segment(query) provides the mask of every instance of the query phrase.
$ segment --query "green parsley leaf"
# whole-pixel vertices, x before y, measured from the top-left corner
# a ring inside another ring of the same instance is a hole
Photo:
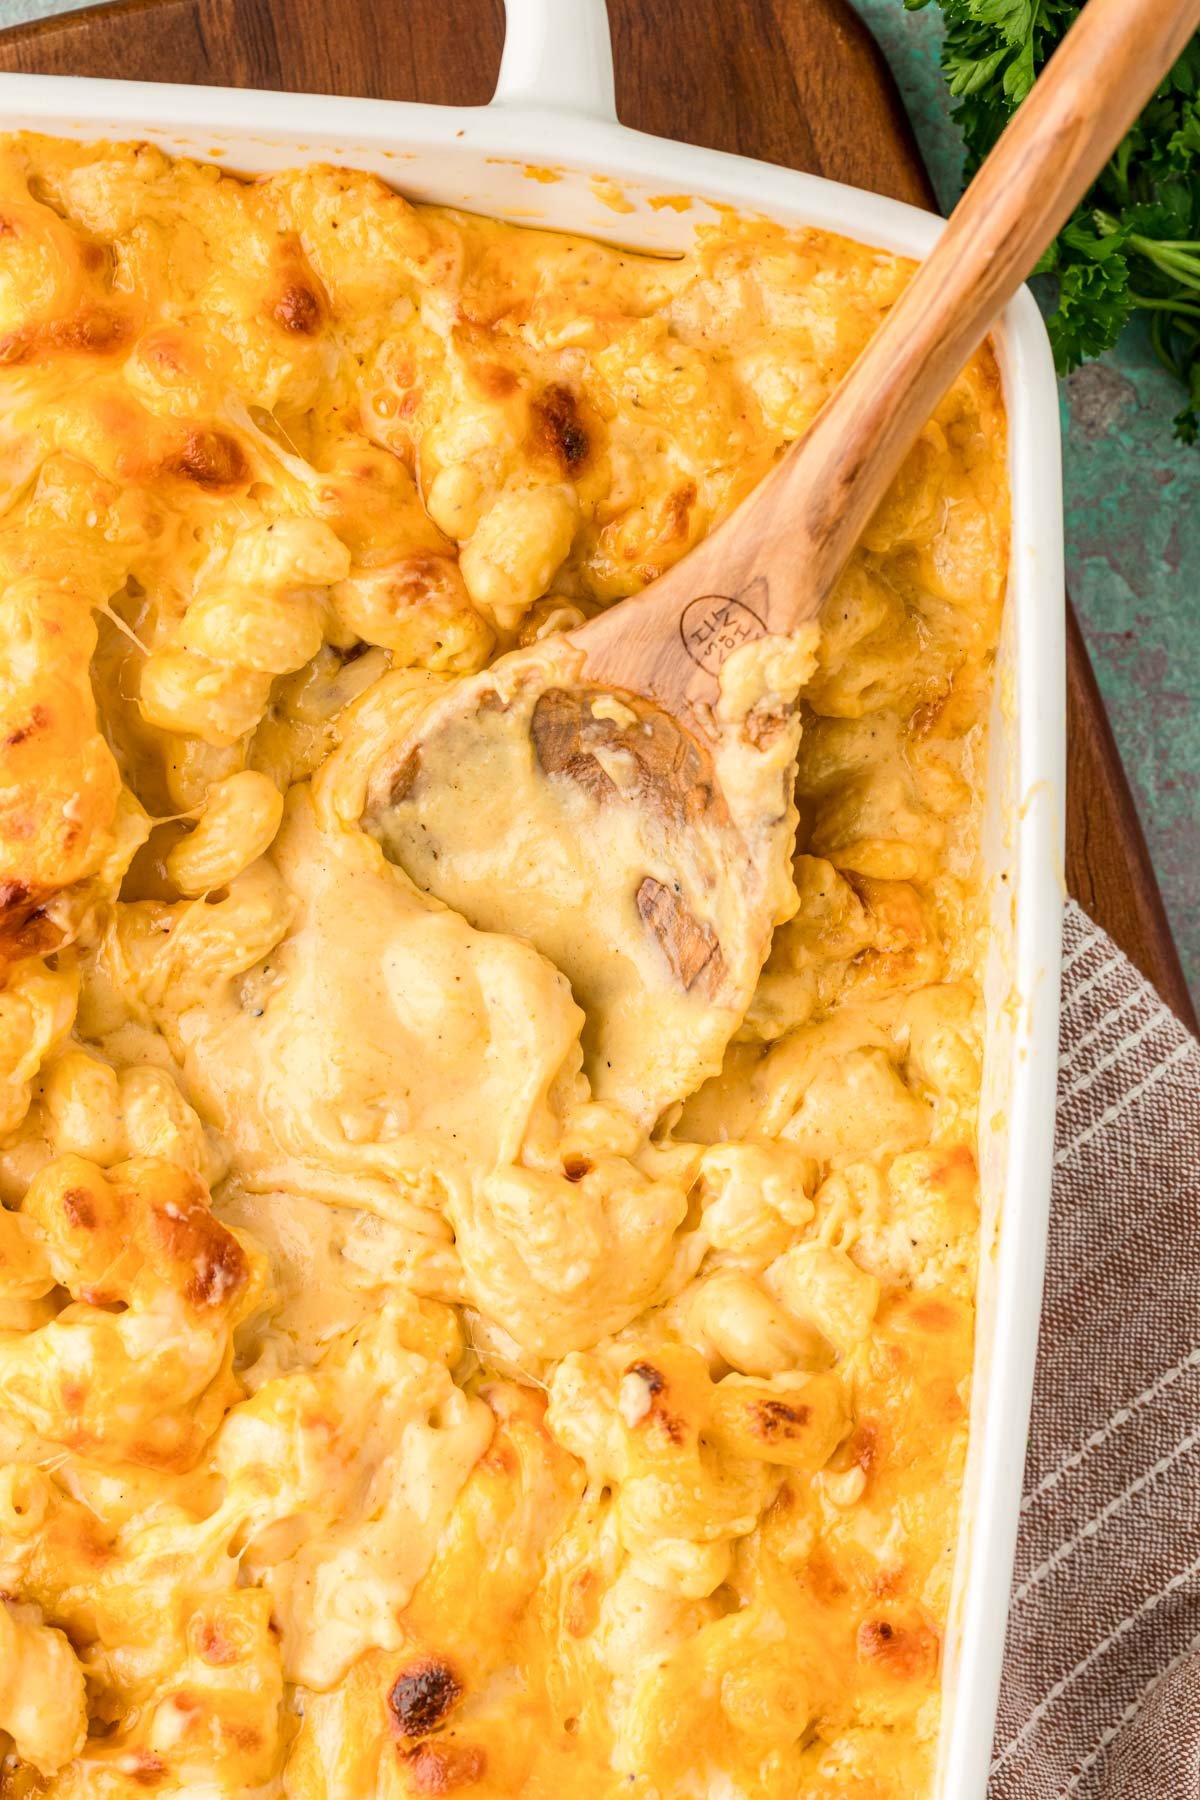
[[[1134,313],[1146,314],[1156,354],[1183,385],[1188,400],[1174,422],[1182,442],[1200,442],[1200,33],[1191,42],[1100,175],[1086,199],[1037,266],[1057,281],[1057,303],[1047,322],[1058,368],[1064,373],[1111,348]],[[965,171],[973,174],[1030,90],[1038,74],[1081,10],[1078,0],[936,0],[945,19],[942,65],[966,148]],[[903,0],[907,10],[919,11],[932,0]]]
[[[1115,344],[1131,313],[1128,260],[1117,251],[1098,261],[1086,257],[1059,266],[1059,303],[1047,322],[1057,367],[1064,373],[1103,353]]]

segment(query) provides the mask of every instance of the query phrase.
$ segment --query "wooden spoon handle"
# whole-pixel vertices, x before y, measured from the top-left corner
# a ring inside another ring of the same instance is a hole
[[[643,591],[568,635],[584,654],[587,678],[649,695],[668,711],[702,724],[717,695],[721,665],[738,644],[766,633],[785,634],[815,616],[927,418],[1085,192],[1200,23],[1200,0],[1090,0],[973,181],[931,253],[812,425],[748,499],[692,552]]]
[[[780,631],[808,616],[834,581],[928,416],[1076,205],[1200,24],[1200,0],[1090,0],[971,184],[931,254],[807,433],[742,510],[746,542],[759,539],[752,572],[765,574],[787,620],[772,609],[771,628]],[[807,563],[796,580],[799,557]]]

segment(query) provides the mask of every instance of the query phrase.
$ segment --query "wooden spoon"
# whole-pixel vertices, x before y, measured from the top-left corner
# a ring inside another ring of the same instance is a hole
[[[374,769],[364,821],[419,885],[485,927],[513,929],[531,938],[566,972],[585,1007],[624,1004],[632,1033],[591,1044],[592,1085],[650,1117],[713,1069],[753,992],[775,923],[787,912],[786,867],[793,825],[788,779],[795,742],[795,692],[780,691],[746,715],[722,700],[722,672],[734,651],[808,630],[924,423],[1200,24],[1200,0],[1091,0],[963,197],[936,246],[813,424],[737,511],[679,563],[637,595],[532,651],[519,651],[452,689]],[[589,889],[543,897],[536,854],[506,857],[505,840],[526,780],[552,788],[569,812],[575,863],[594,862],[588,881],[628,888],[624,908],[589,914]],[[691,1057],[632,1053],[630,1044],[652,1018],[690,1037]],[[607,957],[650,997],[640,1011],[612,980]],[[629,974],[630,945],[639,931],[653,946]],[[438,815],[436,793],[450,780],[460,805]]]

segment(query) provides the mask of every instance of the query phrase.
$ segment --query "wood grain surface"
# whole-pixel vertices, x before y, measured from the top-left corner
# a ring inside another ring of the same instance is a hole
[[[641,129],[812,171],[924,206],[933,206],[931,190],[894,85],[870,34],[843,0],[611,0],[620,117]],[[225,0],[123,0],[0,34],[0,69],[249,86],[470,104],[489,98],[498,64],[503,31],[501,0]],[[1132,800],[1074,615],[1069,629],[1067,885],[1187,1023],[1197,1024]]]

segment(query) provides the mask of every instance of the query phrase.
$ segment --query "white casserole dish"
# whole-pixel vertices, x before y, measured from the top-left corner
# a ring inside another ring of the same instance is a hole
[[[987,973],[988,1029],[980,1135],[984,1209],[971,1443],[945,1670],[945,1706],[937,1791],[939,1800],[974,1800],[984,1794],[998,1692],[1038,1326],[1052,1161],[1061,923],[1065,712],[1062,517],[1058,408],[1052,359],[1036,303],[1022,290],[995,335],[1008,413],[1014,536],[1010,582],[993,706],[984,841],[993,926]],[[942,221],[911,207],[793,171],[633,132],[616,122],[605,0],[507,0],[508,32],[496,95],[487,107],[460,109],[225,89],[0,74],[0,128],[43,131],[83,139],[132,137],[251,173],[322,160],[373,170],[412,196],[664,251],[683,249],[713,202],[792,225],[814,225],[910,257],[929,252]],[[685,212],[649,203],[663,194],[698,197]],[[533,181],[550,164],[560,179]]]

